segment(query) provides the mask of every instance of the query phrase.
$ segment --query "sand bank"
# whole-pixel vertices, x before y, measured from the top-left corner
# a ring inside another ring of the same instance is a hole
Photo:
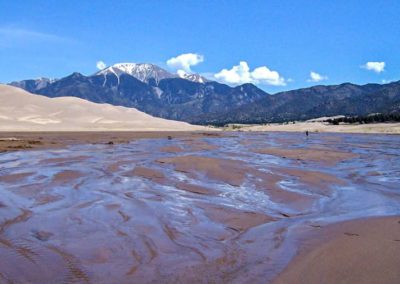
[[[301,249],[299,254],[284,271],[275,279],[274,284],[288,284],[293,283],[316,284],[323,283],[327,284],[348,283],[356,283],[373,284],[377,283],[388,284],[395,284],[400,282],[400,216],[394,217],[365,219],[340,223],[325,227],[317,227],[314,231],[301,241]]]

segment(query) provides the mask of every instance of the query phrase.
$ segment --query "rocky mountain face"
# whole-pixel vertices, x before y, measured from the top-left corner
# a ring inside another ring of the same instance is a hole
[[[32,92],[34,93],[40,89],[47,87],[50,84],[56,81],[55,79],[43,78],[40,78],[36,79],[32,79],[20,81],[17,81],[9,83],[9,85],[10,85],[24,89],[28,91],[28,92]]]
[[[253,102],[268,94],[254,86],[249,84],[234,88],[215,82],[206,80],[198,74],[184,74],[188,76],[183,78],[152,64],[130,64],[124,63],[109,67],[91,76],[85,76],[79,73],[75,73],[39,88],[26,88],[26,84],[19,84],[18,86],[34,93],[52,97],[72,96],[98,103],[107,103],[120,106],[133,107],[155,116],[171,119],[189,121],[194,117],[206,114],[224,112],[242,105]]]
[[[234,87],[208,80],[197,74],[173,74],[153,64],[120,63],[106,68],[90,76],[85,76],[79,73],[74,73],[64,78],[57,80],[43,79],[14,82],[10,84],[22,88],[30,92],[51,97],[72,96],[98,103],[103,103],[136,108],[154,116],[200,124],[213,124],[220,125],[228,123],[264,123],[297,120],[304,120],[324,116],[347,115],[364,115],[377,112],[386,113],[400,111],[400,81],[387,84],[377,84],[357,85],[349,83],[327,86],[317,86],[279,93],[274,95],[270,95],[252,84],[245,84]]]
[[[182,73],[178,75],[180,76],[179,77],[193,82],[204,83],[211,81],[202,76],[198,74],[194,74]]]
[[[325,116],[346,115],[366,115],[372,113],[385,113],[400,112],[400,81],[387,84],[375,84],[357,85],[349,83],[329,86],[317,86],[284,92],[269,96],[265,96],[253,103],[249,103],[224,113],[201,115],[192,119],[190,122],[208,124],[247,123],[263,123],[302,120]]]

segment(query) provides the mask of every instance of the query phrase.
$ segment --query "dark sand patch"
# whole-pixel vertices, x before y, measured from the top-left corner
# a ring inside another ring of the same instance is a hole
[[[54,176],[53,181],[54,182],[58,184],[68,183],[71,182],[71,181],[85,176],[84,173],[74,170],[65,170],[58,173]]]
[[[63,200],[63,196],[59,195],[44,194],[40,194],[40,195],[35,197],[36,201],[36,205],[44,205],[61,200],[62,198]]]
[[[49,240],[54,234],[50,232],[44,231],[33,231],[32,236],[41,241],[45,241],[44,242]]]
[[[187,139],[183,140],[184,144],[192,151],[208,151],[218,149],[218,146],[214,145],[203,140],[197,139]]]
[[[153,169],[145,167],[137,167],[133,170],[124,174],[124,175],[131,176],[139,176],[150,180],[163,185],[168,185],[176,187],[178,189],[193,193],[200,194],[211,195],[215,195],[218,193],[211,189],[201,186],[185,182],[177,181],[168,178],[160,171]]]
[[[0,225],[0,234],[1,234],[9,227],[15,224],[27,221],[32,215],[33,214],[32,211],[25,209],[20,209],[21,211],[22,212],[18,215],[16,217],[4,220]]]
[[[317,186],[322,184],[324,187],[324,192],[329,191],[325,183],[334,182],[341,182],[341,180],[329,175],[320,172],[304,171],[288,171],[288,172],[277,170],[277,174],[272,174],[260,171],[239,160],[221,159],[199,156],[188,155],[176,157],[159,159],[158,162],[162,163],[173,164],[176,171],[182,172],[188,174],[194,178],[198,178],[199,173],[205,174],[208,178],[226,183],[235,186],[240,186],[247,179],[255,183],[256,189],[263,191],[268,194],[272,201],[287,204],[299,210],[303,210],[312,206],[316,199],[316,197],[282,189],[277,183],[288,178],[286,175],[295,176],[298,178],[303,178],[302,182],[311,186]]]
[[[202,204],[197,205],[204,210],[205,215],[212,220],[216,222],[224,224],[228,228],[233,230],[237,232],[242,232],[246,231],[250,228],[269,222],[276,221],[276,219],[270,216],[261,213],[255,212],[245,211],[229,207],[202,203]]]
[[[161,147],[160,150],[162,152],[172,153],[176,153],[183,152],[184,149],[182,147],[178,146],[163,146],[165,147]]]
[[[321,163],[329,165],[333,165],[350,159],[354,159],[360,156],[355,153],[335,151],[334,149],[330,150],[314,149],[299,149],[277,148],[263,148],[254,150],[256,153],[272,155],[284,158],[288,158],[294,160],[309,161]]]
[[[130,166],[134,163],[130,160],[121,160],[119,161],[113,162],[113,163],[108,166],[107,165],[106,172],[109,173],[114,173],[120,170],[125,166]]]
[[[329,174],[317,171],[311,170],[306,170],[295,168],[280,168],[279,171],[283,174],[285,174],[291,178],[297,179],[303,184],[309,186],[308,191],[313,192],[324,195],[329,195],[332,191],[331,187],[335,186],[344,185],[347,183],[345,181],[339,178]]]
[[[192,193],[208,195],[217,195],[217,192],[214,190],[201,186],[193,184],[182,182],[177,182],[175,185],[175,187],[181,190],[184,190]]]
[[[210,137],[216,138],[225,136],[225,134],[221,132],[189,132],[185,131],[179,132],[164,131],[142,132],[125,132],[121,131],[115,132],[109,132],[0,132],[0,152],[37,149],[62,148],[68,145],[87,144],[110,144],[110,145],[130,142],[139,139],[165,139],[186,138],[190,138],[195,140],[199,138]]]
[[[256,188],[265,192],[269,196],[272,201],[287,205],[297,210],[306,210],[312,208],[312,206],[317,199],[317,197],[303,194],[298,192],[291,191],[283,189],[279,186],[279,182],[284,181],[288,178],[280,172],[280,170],[275,171],[280,174],[275,174],[267,173],[255,170],[251,173],[257,178],[255,182]]]
[[[68,282],[77,283],[91,283],[90,278],[90,277],[87,273],[81,266],[80,261],[74,256],[66,252],[55,246],[52,245],[46,246],[55,253],[61,256],[69,273],[68,278]]]
[[[199,172],[204,174],[208,177],[215,180],[221,181],[234,186],[240,186],[244,182],[246,173],[246,167],[244,163],[237,160],[233,160],[213,158],[201,156],[188,155],[186,156],[182,156],[170,158],[166,158],[158,159],[157,162],[161,163],[165,163],[174,165],[176,171],[187,173],[195,177],[197,176]]]
[[[146,179],[152,180],[158,183],[164,184],[167,180],[164,174],[160,171],[146,167],[138,166],[139,167],[135,167],[132,171],[128,171],[123,174],[125,176],[137,176],[142,177]]]
[[[24,179],[36,173],[31,172],[27,172],[25,173],[20,173],[1,175],[0,178],[0,182],[8,183],[11,184],[15,183],[20,182],[20,180]]]
[[[42,141],[38,140],[24,139],[26,140],[14,138],[8,138],[4,137],[6,138],[0,138],[0,153],[2,152],[29,149],[35,148],[43,146],[43,145]]]

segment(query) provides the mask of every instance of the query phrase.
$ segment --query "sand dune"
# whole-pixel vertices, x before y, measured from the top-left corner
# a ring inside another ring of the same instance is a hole
[[[0,85],[0,131],[100,131],[104,130],[133,131],[181,131],[202,130],[209,129],[204,127],[191,125],[187,123],[169,120],[153,117],[138,110],[133,108],[120,107],[107,104],[98,104],[74,97],[49,98],[42,96],[31,94],[21,89],[15,87],[4,85]]]

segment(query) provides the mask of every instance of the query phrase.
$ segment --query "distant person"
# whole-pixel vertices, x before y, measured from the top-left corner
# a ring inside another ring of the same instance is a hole
[[[307,137],[308,135],[309,137],[309,131],[307,129],[305,133]]]

